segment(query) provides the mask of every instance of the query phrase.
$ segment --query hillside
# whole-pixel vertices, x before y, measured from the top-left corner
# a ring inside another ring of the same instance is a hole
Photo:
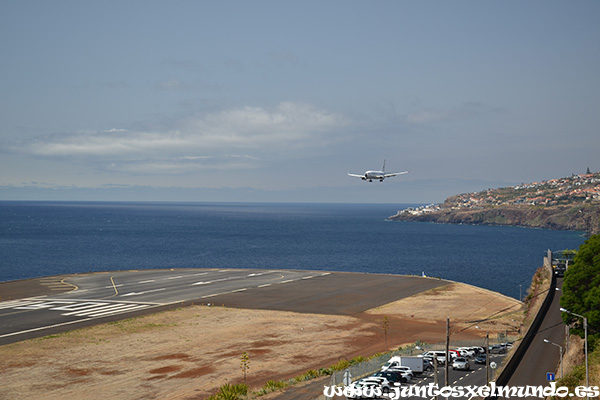
[[[420,221],[443,223],[451,223],[518,226],[552,229],[587,231],[592,234],[599,232],[600,212],[600,173],[590,173],[563,178],[497,189],[489,189],[481,192],[460,194],[447,198],[444,203],[401,210],[389,220]]]

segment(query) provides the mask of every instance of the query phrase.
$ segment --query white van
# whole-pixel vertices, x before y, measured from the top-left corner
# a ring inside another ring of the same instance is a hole
[[[436,358],[438,362],[438,364],[445,364],[446,360],[446,352],[444,351],[429,351],[425,353],[423,353],[423,356],[428,357]]]

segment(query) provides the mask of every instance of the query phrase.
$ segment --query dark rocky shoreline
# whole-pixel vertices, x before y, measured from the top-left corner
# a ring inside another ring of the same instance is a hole
[[[549,207],[539,206],[508,206],[488,207],[480,209],[453,209],[440,206],[430,206],[419,209],[410,209],[402,210],[388,219],[395,221],[415,221],[441,223],[481,225],[512,226],[558,230],[565,230],[584,231],[593,234],[598,232],[598,222],[600,218],[600,207],[593,205],[577,204],[579,205]]]

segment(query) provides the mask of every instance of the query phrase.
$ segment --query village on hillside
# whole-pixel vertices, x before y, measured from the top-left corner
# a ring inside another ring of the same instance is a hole
[[[600,173],[590,173],[588,168],[588,173],[557,179],[518,185],[518,186],[487,190],[479,192],[461,194],[450,197],[442,204],[435,204],[403,210],[403,212],[412,215],[421,215],[442,210],[479,210],[492,207],[515,205],[542,206],[574,205],[580,203],[589,203],[600,204]]]

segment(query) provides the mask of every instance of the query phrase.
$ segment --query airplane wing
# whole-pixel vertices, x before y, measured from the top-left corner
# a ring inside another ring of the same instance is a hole
[[[348,175],[353,177],[364,178],[364,174],[362,175],[348,173]]]
[[[384,175],[385,178],[392,177],[399,175],[401,175],[409,173],[409,171],[404,171],[402,172],[388,173]]]

